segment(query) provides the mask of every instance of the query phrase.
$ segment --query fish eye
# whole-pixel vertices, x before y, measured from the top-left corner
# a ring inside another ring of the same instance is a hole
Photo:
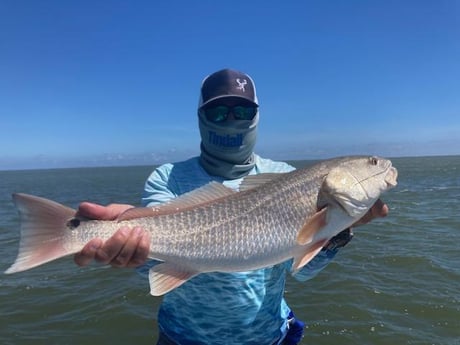
[[[370,157],[369,160],[370,164],[376,166],[378,163],[378,158],[374,156],[372,157]]]

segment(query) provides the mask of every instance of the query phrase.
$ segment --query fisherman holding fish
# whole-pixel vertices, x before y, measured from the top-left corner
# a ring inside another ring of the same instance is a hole
[[[300,342],[304,327],[303,323],[297,320],[283,297],[286,275],[291,270],[292,260],[265,268],[242,272],[211,272],[199,274],[166,294],[160,307],[158,321],[160,332],[158,345],[176,344],[296,344]],[[293,171],[293,167],[283,162],[277,162],[263,158],[254,153],[259,115],[259,105],[253,80],[247,74],[227,68],[214,73],[205,78],[201,86],[198,110],[198,119],[201,138],[201,155],[182,162],[163,165],[154,170],[146,182],[142,200],[143,205],[151,207],[169,202],[177,197],[215,181],[237,191],[243,177],[265,173],[283,173]],[[94,260],[117,267],[136,267],[141,274],[146,274],[158,261],[148,260],[151,240],[149,232],[140,227],[122,227],[109,240],[93,239],[73,258],[78,265],[85,266]],[[312,278],[327,265],[341,248],[351,240],[352,233],[350,228],[343,231],[322,246],[312,260],[295,274],[296,279],[304,281]],[[133,206],[118,204],[103,206],[90,203],[81,203],[77,214],[93,219],[112,220]],[[379,199],[359,223],[366,223],[374,218],[387,216],[388,207]]]

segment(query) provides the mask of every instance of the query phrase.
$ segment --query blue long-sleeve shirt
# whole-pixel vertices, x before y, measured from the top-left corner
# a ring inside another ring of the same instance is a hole
[[[225,273],[218,272],[201,274],[165,295],[159,311],[158,322],[161,331],[177,344],[276,344],[281,342],[287,331],[287,320],[290,309],[283,297],[286,275],[290,271],[292,260],[274,266],[249,272]],[[146,182],[142,200],[143,206],[151,206],[161,204],[213,181],[217,181],[236,190],[242,179],[228,180],[208,174],[199,163],[199,156],[182,162],[163,165],[154,170]],[[294,277],[302,281],[310,279],[326,266],[335,254],[335,251],[323,250]],[[249,174],[288,172],[295,169],[286,163],[262,158],[256,155],[255,160],[256,164]],[[151,262],[137,269],[142,273],[147,274],[149,268],[156,263]]]

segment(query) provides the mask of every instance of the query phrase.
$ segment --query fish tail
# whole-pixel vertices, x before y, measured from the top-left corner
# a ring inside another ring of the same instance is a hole
[[[75,215],[75,210],[50,200],[26,194],[13,194],[13,199],[20,214],[21,232],[18,255],[14,263],[4,272],[7,274],[15,273],[29,269],[72,253],[71,249],[65,245],[65,233],[70,231],[68,224],[69,220],[73,219]]]

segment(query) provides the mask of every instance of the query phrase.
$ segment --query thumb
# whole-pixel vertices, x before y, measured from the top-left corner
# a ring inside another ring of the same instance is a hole
[[[117,218],[120,214],[133,207],[132,205],[122,204],[111,204],[107,206],[103,206],[98,204],[87,202],[83,202],[78,206],[77,216],[80,216],[91,219],[104,220],[113,220]]]

